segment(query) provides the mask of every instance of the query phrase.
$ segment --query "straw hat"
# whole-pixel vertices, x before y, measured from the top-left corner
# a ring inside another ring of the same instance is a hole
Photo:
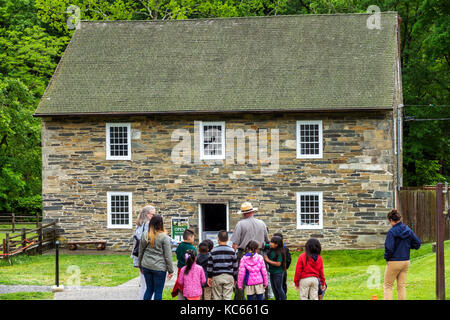
[[[253,208],[252,204],[249,202],[243,202],[241,206],[240,211],[238,211],[238,214],[243,214],[250,213],[258,211],[258,208]]]

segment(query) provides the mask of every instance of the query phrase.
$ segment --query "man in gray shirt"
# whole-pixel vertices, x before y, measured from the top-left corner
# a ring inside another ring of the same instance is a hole
[[[260,251],[261,255],[265,242],[269,242],[268,232],[266,224],[262,221],[253,217],[254,213],[259,209],[253,208],[252,204],[248,202],[244,202],[241,206],[241,210],[237,214],[242,214],[244,219],[241,220],[237,223],[230,240],[233,242],[232,248],[237,251],[238,264],[240,264],[240,260],[245,253],[245,249],[249,241],[253,240],[258,242],[260,245]],[[240,290],[236,288],[235,295],[235,300],[245,300],[244,288]]]

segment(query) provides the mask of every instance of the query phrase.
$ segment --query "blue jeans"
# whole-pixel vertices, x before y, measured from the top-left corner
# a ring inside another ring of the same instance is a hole
[[[166,275],[165,271],[152,270],[142,267],[142,271],[144,276],[147,288],[144,296],[144,300],[151,300],[152,295],[154,294],[154,300],[162,300],[162,295],[164,287]]]
[[[257,294],[253,295],[247,295],[247,300],[263,300],[264,296],[264,294]]]
[[[275,300],[286,300],[286,294],[283,289],[282,284],[283,286],[283,272],[279,273],[270,273],[270,279],[271,285],[275,298]]]

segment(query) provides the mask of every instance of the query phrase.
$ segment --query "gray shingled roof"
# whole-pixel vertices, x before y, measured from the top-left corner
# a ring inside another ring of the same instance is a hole
[[[228,111],[275,111],[391,108],[393,106],[397,13],[381,13],[381,30],[366,28],[367,14],[306,15],[157,21],[82,21],[80,30],[76,30],[39,104],[35,115],[59,115],[83,113],[221,112]]]

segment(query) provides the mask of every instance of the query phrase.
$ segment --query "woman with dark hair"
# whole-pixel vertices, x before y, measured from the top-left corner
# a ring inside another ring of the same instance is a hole
[[[154,293],[154,300],[162,300],[162,296],[167,270],[169,281],[172,277],[174,272],[172,261],[172,254],[170,240],[164,229],[163,220],[160,215],[154,215],[150,221],[148,232],[142,234],[139,247],[139,265],[144,275],[147,288],[144,296],[144,300],[150,300]]]
[[[326,284],[323,269],[323,261],[320,255],[321,251],[321,244],[317,239],[311,238],[305,243],[305,253],[301,254],[298,259],[297,262],[294,278],[295,287],[299,290],[300,300],[318,300],[319,284],[318,278],[320,280],[322,292],[326,289]]]
[[[283,289],[283,274],[286,269],[286,255],[284,247],[282,238],[277,236],[273,236],[270,241],[270,248],[268,252],[264,257],[265,262],[269,264],[270,283],[276,300],[286,300],[286,293]]]
[[[393,295],[392,290],[394,281],[397,280],[398,300],[406,300],[406,278],[410,263],[410,249],[419,249],[421,244],[420,240],[408,226],[404,225],[401,221],[401,215],[395,208],[388,213],[387,217],[392,227],[388,232],[385,243],[385,252],[384,256],[387,263],[385,271],[384,286],[384,300],[393,300]]]

